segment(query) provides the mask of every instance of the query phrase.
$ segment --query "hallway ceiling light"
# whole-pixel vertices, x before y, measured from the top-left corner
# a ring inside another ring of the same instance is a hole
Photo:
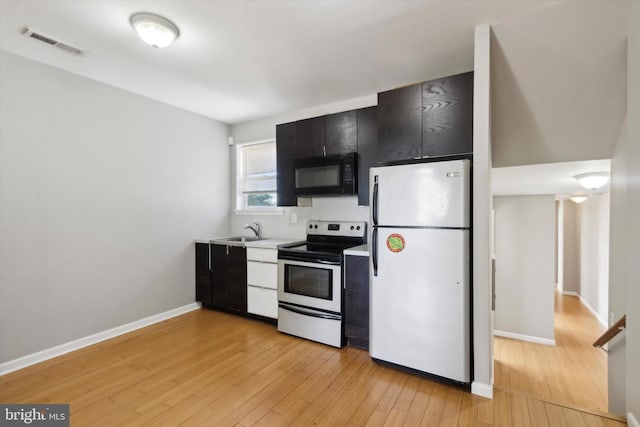
[[[179,35],[179,28],[169,20],[161,16],[149,13],[137,13],[130,16],[130,23],[137,32],[140,38],[146,43],[155,48],[164,48],[170,45]]]
[[[580,195],[570,196],[570,200],[577,204],[580,204],[584,202],[588,199],[588,196]]]
[[[608,183],[609,179],[609,172],[592,172],[590,173],[586,173],[575,175],[574,177],[582,187],[593,191],[598,189],[602,187]]]

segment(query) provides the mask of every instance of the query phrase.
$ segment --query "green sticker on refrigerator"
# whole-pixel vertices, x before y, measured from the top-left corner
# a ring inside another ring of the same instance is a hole
[[[405,245],[405,240],[403,236],[399,234],[395,233],[388,236],[386,242],[387,248],[392,252],[396,253],[400,252],[404,249]]]

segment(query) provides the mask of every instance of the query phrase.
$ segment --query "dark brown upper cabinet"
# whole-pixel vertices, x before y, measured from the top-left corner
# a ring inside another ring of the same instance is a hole
[[[295,122],[296,129],[295,152],[295,157],[300,158],[321,156],[325,155],[324,151],[325,141],[325,116],[311,118]]]
[[[470,154],[473,150],[473,72],[468,72],[380,93],[378,95],[378,153],[377,158],[379,163],[405,162],[430,158]]]
[[[469,72],[422,83],[422,154],[423,158],[472,153],[473,129],[473,72]]]
[[[378,138],[377,115],[377,107],[373,106],[356,110],[357,116],[357,141],[358,163],[358,204],[362,206],[369,206],[369,168],[377,164],[377,142]]]
[[[358,147],[357,138],[358,134],[357,129],[357,115],[356,110],[353,110],[325,116],[325,141],[324,146],[326,155],[339,154],[344,154],[358,151]]]
[[[417,84],[379,93],[377,110],[378,114],[378,161],[382,163],[411,159],[421,158],[422,154],[422,84]]]
[[[297,200],[295,193],[295,189],[293,163],[296,153],[296,122],[290,123],[280,124],[276,126],[276,146],[277,178],[277,202],[278,206],[296,206]]]

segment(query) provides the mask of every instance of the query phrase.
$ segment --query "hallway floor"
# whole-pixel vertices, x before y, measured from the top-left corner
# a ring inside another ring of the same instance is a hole
[[[605,352],[592,346],[593,341],[606,330],[590,311],[582,305],[577,297],[562,295],[556,292],[555,303],[555,333],[556,347],[500,337],[495,337],[495,386],[527,393],[560,403],[576,405],[591,410],[607,412],[607,356]]]

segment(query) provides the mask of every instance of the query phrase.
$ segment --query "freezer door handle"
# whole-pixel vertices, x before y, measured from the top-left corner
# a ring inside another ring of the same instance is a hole
[[[378,268],[378,238],[377,240],[378,234],[378,230],[377,226],[374,226],[372,230],[372,258],[373,276],[377,278]]]
[[[374,227],[378,225],[378,190],[379,192],[378,185],[378,175],[375,175],[374,178],[373,194],[372,195],[373,199],[372,204],[372,220],[373,224],[372,224]]]

